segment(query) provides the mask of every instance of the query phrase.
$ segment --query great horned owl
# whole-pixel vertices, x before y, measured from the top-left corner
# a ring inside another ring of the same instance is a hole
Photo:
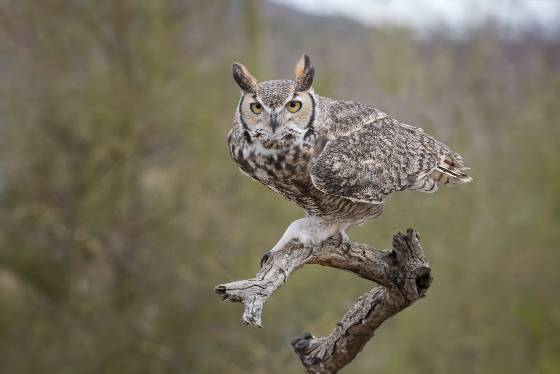
[[[290,225],[280,240],[262,259],[261,266],[271,253],[281,248],[294,237],[307,246],[312,246],[338,233],[344,244],[350,243],[346,231],[349,227],[361,224],[380,215],[387,195],[397,191],[412,190],[434,193],[439,186],[471,181],[461,156],[419,128],[405,124],[370,106],[350,101],[341,101],[319,96],[312,88],[314,69],[307,55],[303,55],[295,67],[295,80],[271,80],[258,83],[242,64],[233,63],[233,77],[241,89],[241,96],[234,116],[233,127],[228,135],[229,152],[242,172],[303,208],[307,214]]]

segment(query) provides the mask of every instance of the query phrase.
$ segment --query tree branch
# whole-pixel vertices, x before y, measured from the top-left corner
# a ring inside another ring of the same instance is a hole
[[[393,240],[393,250],[387,251],[379,250],[364,244],[352,242],[349,248],[342,246],[338,238],[330,238],[317,247],[311,248],[304,247],[300,242],[293,240],[282,249],[272,255],[254,279],[244,280],[218,285],[214,290],[224,301],[241,302],[245,308],[242,319],[244,324],[253,323],[262,328],[261,315],[263,306],[266,301],[287,279],[290,273],[306,264],[317,264],[351,271],[380,285],[363,295],[348,311],[329,336],[317,338],[308,333],[292,342],[292,346],[309,373],[334,373],[354,359],[373,335],[378,326],[384,321],[408,306],[424,295],[431,282],[430,266],[421,248],[418,234],[412,229],[408,229],[406,235],[397,232]]]

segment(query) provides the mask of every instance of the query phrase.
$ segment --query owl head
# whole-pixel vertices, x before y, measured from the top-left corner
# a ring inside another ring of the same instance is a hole
[[[311,87],[314,75],[314,69],[307,55],[303,55],[295,67],[295,80],[272,80],[259,82],[252,76],[244,65],[235,62],[232,67],[233,77],[241,90],[241,95],[236,116],[238,124],[253,141],[260,142],[265,148],[279,148],[287,146],[294,142],[305,137],[306,133],[312,129],[316,110],[316,100],[314,92]]]

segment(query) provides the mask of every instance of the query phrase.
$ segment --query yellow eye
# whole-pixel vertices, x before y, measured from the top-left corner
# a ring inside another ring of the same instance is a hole
[[[289,112],[294,113],[298,112],[301,108],[302,106],[302,102],[294,100],[292,101],[291,101],[287,104],[287,108]]]
[[[254,102],[250,104],[250,108],[252,112],[256,114],[260,114],[262,111],[262,106],[261,104],[257,102]]]

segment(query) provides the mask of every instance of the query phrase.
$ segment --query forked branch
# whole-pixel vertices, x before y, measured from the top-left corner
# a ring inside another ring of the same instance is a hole
[[[351,242],[350,248],[342,246],[338,238],[330,238],[320,246],[310,249],[305,247],[298,241],[294,240],[270,257],[264,267],[257,273],[256,278],[218,285],[214,290],[225,301],[240,302],[244,304],[243,323],[262,326],[261,317],[262,309],[266,301],[287,279],[290,273],[306,264],[317,264],[351,271],[362,277],[380,284],[359,298],[338,323],[329,336],[317,337],[307,334],[292,341],[292,345],[308,373],[335,373],[354,359],[373,335],[378,326],[384,321],[408,306],[424,295],[431,283],[430,266],[422,250],[417,232],[409,228],[406,235],[397,232],[393,240],[393,250],[387,251],[379,250],[364,244]]]

